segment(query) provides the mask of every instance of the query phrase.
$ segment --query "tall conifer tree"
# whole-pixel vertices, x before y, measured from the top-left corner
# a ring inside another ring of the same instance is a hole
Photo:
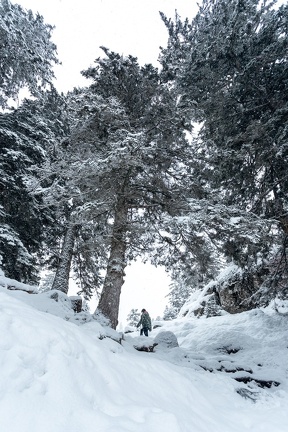
[[[94,208],[94,218],[105,213],[107,217],[109,255],[106,274],[101,295],[96,314],[105,316],[114,329],[117,324],[120,295],[123,283],[127,261],[152,249],[152,232],[158,216],[163,212],[172,210],[180,183],[179,178],[183,176],[187,150],[187,144],[183,131],[183,112],[179,116],[176,96],[165,86],[161,86],[157,70],[151,65],[139,66],[137,59],[131,56],[124,57],[103,48],[107,57],[97,59],[95,66],[82,73],[94,81],[87,91],[78,95],[79,101],[85,94],[90,103],[82,104],[82,116],[67,142],[67,152],[70,156],[70,168],[74,173],[73,180],[82,199],[82,208]]]
[[[203,0],[196,17],[190,22],[176,17],[175,22],[161,15],[169,32],[168,46],[162,52],[163,78],[177,87],[183,106],[190,106],[194,113],[194,121],[198,121],[201,126],[198,144],[202,170],[198,174],[211,190],[213,214],[217,214],[216,202],[222,210],[218,219],[224,221],[224,210],[227,221],[217,229],[221,234],[232,213],[239,214],[238,221],[242,221],[252,235],[245,236],[238,223],[234,224],[234,233],[223,239],[223,252],[242,266],[247,265],[247,256],[254,254],[254,263],[269,250],[268,244],[278,242],[274,223],[274,235],[269,237],[269,227],[261,232],[261,219],[263,228],[267,221],[278,222],[279,233],[283,232],[285,238],[288,232],[287,181],[286,169],[287,159],[288,66],[287,57],[288,36],[287,29],[288,5],[277,7],[275,1],[265,2],[258,0]]]

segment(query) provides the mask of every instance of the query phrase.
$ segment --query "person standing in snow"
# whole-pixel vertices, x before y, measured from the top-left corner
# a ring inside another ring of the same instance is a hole
[[[143,308],[141,311],[141,315],[140,320],[137,325],[137,328],[141,325],[140,335],[142,336],[143,334],[148,337],[148,331],[152,331],[152,326],[151,319],[148,312]]]

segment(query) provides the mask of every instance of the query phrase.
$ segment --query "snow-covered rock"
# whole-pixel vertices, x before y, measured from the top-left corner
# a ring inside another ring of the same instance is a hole
[[[171,331],[160,331],[156,337],[154,338],[154,342],[161,347],[170,348],[174,348],[179,346],[177,339],[177,338],[173,332]]]

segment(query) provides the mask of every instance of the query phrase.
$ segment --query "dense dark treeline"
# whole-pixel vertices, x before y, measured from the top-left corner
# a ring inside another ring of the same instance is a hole
[[[120,296],[127,264],[138,256],[169,269],[173,281],[169,298],[170,306],[165,312],[166,319],[175,316],[192,289],[204,287],[229,262],[235,263],[245,273],[245,281],[250,280],[248,308],[278,295],[287,296],[287,178],[288,96],[287,37],[288,7],[264,3],[258,0],[203,0],[195,19],[183,21],[178,15],[173,20],[161,15],[168,32],[168,44],[160,53],[161,71],[150,65],[140,66],[133,56],[124,57],[103,47],[103,57],[96,60],[94,66],[83,72],[91,85],[59,96],[51,84],[53,63],[57,63],[56,48],[50,41],[51,26],[45,24],[42,18],[2,0],[0,4],[0,30],[3,43],[0,47],[0,91],[2,107],[7,109],[0,116],[0,191],[0,255],[6,276],[26,282],[37,282],[42,268],[50,269],[55,275],[52,287],[67,293],[69,277],[72,268],[77,277],[81,291],[88,299],[96,289],[100,296],[96,316],[109,321],[112,327],[116,328]],[[18,109],[8,110],[9,99],[17,97],[18,91],[25,84],[35,99],[24,101]],[[17,54],[22,60],[18,68],[9,48],[17,42]],[[30,34],[36,35],[34,48]],[[28,41],[31,49],[25,51]]]

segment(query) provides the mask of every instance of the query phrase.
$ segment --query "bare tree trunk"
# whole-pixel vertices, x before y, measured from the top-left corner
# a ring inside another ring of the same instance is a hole
[[[126,262],[125,255],[127,246],[126,242],[127,222],[128,208],[123,197],[118,197],[118,201],[116,205],[113,230],[110,250],[110,254],[107,267],[107,270],[101,295],[95,314],[96,315],[100,314],[109,321],[109,325],[114,329],[117,327],[121,289],[124,281]]]
[[[61,251],[60,259],[52,286],[52,288],[63,292],[66,294],[68,293],[69,285],[69,278],[74,247],[75,237],[77,226],[71,223],[70,223],[65,234],[65,235]]]

